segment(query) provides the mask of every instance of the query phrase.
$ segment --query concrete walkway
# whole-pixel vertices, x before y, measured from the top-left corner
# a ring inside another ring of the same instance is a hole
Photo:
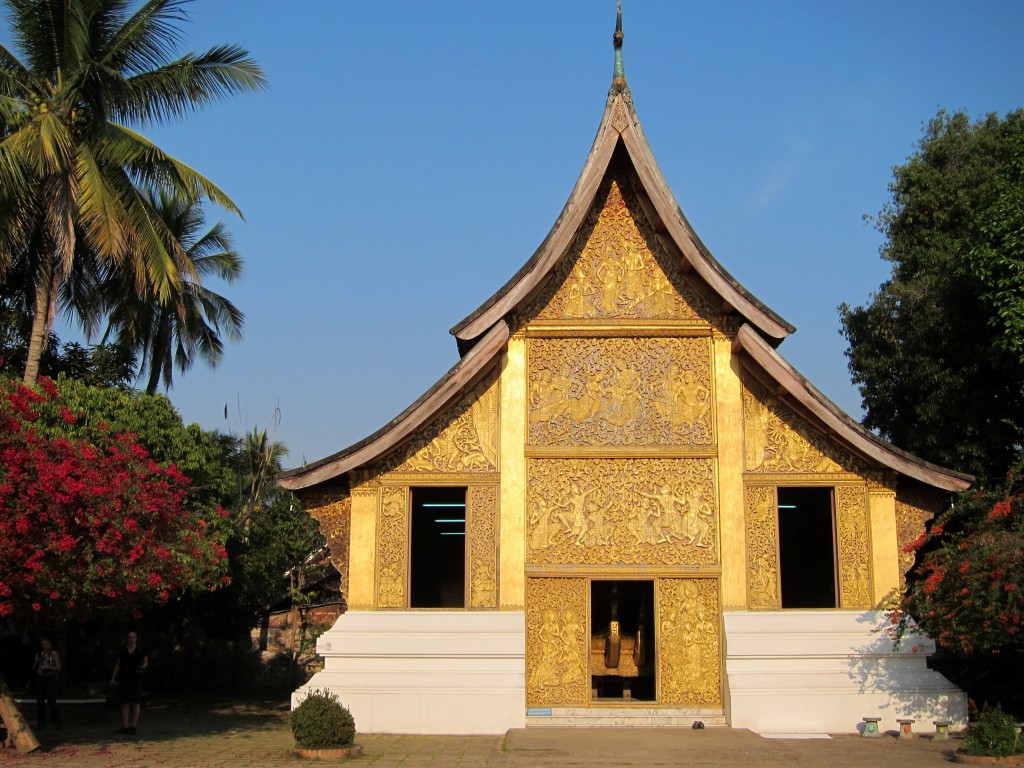
[[[840,768],[920,768],[948,765],[958,741],[936,742],[927,736],[901,741],[891,734],[879,739],[865,739],[855,735],[842,735],[829,739],[767,739],[749,731],[728,729],[589,729],[533,728],[510,731],[506,736],[423,736],[362,734],[356,737],[365,754],[350,763],[388,768],[434,768],[463,767],[542,768],[546,766],[595,766],[602,768],[672,766],[710,766]],[[294,745],[287,723],[286,704],[235,703],[215,706],[159,702],[143,712],[136,737],[113,734],[120,723],[118,713],[92,705],[64,707],[64,729],[37,731],[43,750],[24,756],[12,750],[0,750],[0,766],[52,765],[73,768],[212,768],[230,767],[293,768],[302,764],[289,750]]]

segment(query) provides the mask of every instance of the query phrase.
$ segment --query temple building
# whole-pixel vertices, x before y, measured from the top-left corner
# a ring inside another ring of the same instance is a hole
[[[968,487],[973,478],[928,463],[882,441],[837,408],[786,362],[776,349],[795,328],[745,290],[712,256],[678,208],[643,134],[622,68],[621,12],[615,35],[615,70],[596,139],[569,200],[539,248],[505,285],[453,329],[461,359],[446,375],[399,416],[363,441],[280,476],[322,524],[349,608],[317,642],[326,667],[302,690],[331,688],[352,711],[362,732],[495,733],[526,725],[728,725],[766,732],[853,732],[867,715],[882,717],[881,729],[896,727],[896,718],[966,722],[966,696],[925,664],[935,645],[926,637],[910,636],[897,648],[884,630],[886,612],[914,560],[905,550],[952,491]]]

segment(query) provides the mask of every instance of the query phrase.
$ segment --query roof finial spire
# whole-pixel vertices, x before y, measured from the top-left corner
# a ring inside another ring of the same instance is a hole
[[[623,34],[622,27],[622,13],[621,0],[617,0],[617,15],[615,32],[613,36],[613,41],[615,54],[613,80],[612,83],[612,89],[620,92],[626,89],[626,83],[622,55]]]

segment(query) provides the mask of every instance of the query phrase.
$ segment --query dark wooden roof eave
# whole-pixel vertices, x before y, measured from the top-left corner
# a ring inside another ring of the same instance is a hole
[[[379,458],[406,439],[481,378],[504,348],[509,338],[509,327],[503,322],[499,322],[490,329],[481,340],[426,392],[404,411],[382,428],[360,441],[329,456],[301,467],[281,472],[277,478],[277,484],[288,490],[299,491],[336,479]]]
[[[970,487],[975,480],[974,476],[952,470],[926,461],[885,441],[859,424],[832,402],[778,354],[759,333],[745,323],[739,330],[733,344],[734,352],[743,352],[755,363],[797,403],[859,454],[901,474],[945,491],[959,491]]]

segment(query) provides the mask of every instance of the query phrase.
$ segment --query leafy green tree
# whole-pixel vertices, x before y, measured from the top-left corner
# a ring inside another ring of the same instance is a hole
[[[161,383],[169,390],[173,379],[173,366],[182,372],[189,370],[197,357],[214,367],[220,362],[223,351],[222,333],[232,340],[240,340],[244,316],[230,301],[202,284],[202,277],[213,275],[228,283],[234,282],[242,272],[242,259],[232,248],[231,236],[225,225],[219,222],[202,235],[205,219],[200,200],[187,198],[171,191],[150,189],[145,192],[150,206],[159,216],[170,235],[174,237],[187,263],[187,268],[181,269],[182,279],[179,287],[173,290],[169,299],[163,302],[152,288],[141,294],[133,294],[134,276],[124,272],[117,273],[103,289],[109,313],[110,333],[114,334],[117,345],[135,350],[148,372],[147,394],[154,394]]]
[[[841,305],[842,332],[848,341],[849,370],[863,397],[865,424],[896,444],[929,460],[999,482],[1024,445],[1024,207],[1024,110],[1016,110],[1002,119],[994,114],[972,124],[966,114],[941,112],[929,122],[916,151],[905,164],[895,168],[891,200],[875,221],[886,238],[880,255],[892,264],[892,275],[865,306]]]
[[[180,270],[189,268],[179,247],[139,189],[147,185],[170,189],[194,199],[204,197],[237,213],[234,203],[207,178],[161,150],[128,125],[148,126],[178,119],[222,97],[265,86],[264,73],[242,48],[220,44],[204,53],[176,55],[188,0],[149,0],[132,12],[129,0],[6,0],[8,16],[22,59],[0,46],[0,276],[21,265],[31,284],[33,320],[23,381],[34,384],[56,311],[78,275],[127,269],[138,278],[137,293],[151,289],[165,303],[180,289]]]

